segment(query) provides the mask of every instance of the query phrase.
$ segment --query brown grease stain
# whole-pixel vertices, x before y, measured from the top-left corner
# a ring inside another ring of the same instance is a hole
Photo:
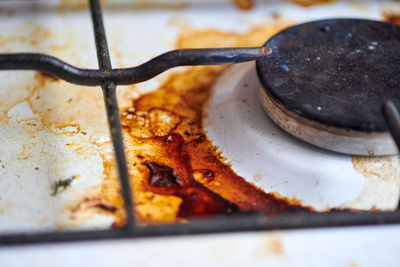
[[[300,5],[304,7],[309,7],[314,5],[325,4],[332,3],[336,1],[337,0],[285,0],[291,2],[292,2],[296,4]]]
[[[180,10],[184,9],[189,5],[186,3],[178,1],[174,2],[166,2],[164,3],[160,1],[140,0],[142,1],[137,1],[132,3],[132,7],[134,8],[147,9],[153,9],[172,10]]]
[[[382,14],[383,20],[387,22],[390,22],[395,24],[399,24],[400,26],[400,15],[399,13],[395,13],[391,11],[384,11]]]
[[[31,21],[25,23],[20,26],[15,28],[14,30],[17,34],[12,35],[10,36],[6,36],[0,35],[0,47],[4,48],[6,45],[16,43],[28,43],[32,45],[33,46],[38,46],[38,45],[42,40],[46,40],[51,38],[51,34],[50,30],[42,26],[30,26],[35,23]],[[30,29],[30,32],[22,34],[19,34],[19,30],[26,28]],[[13,52],[15,51],[10,51]]]
[[[149,161],[146,161],[145,164],[148,167],[150,172],[150,176],[149,181],[150,185],[159,187],[172,186],[182,186],[182,182],[180,177],[179,176],[175,171],[175,170],[168,166]],[[173,141],[169,141],[167,142],[171,142]]]
[[[86,197],[83,201],[79,203],[76,207],[71,210],[74,212],[83,211],[89,209],[95,208],[108,212],[113,212],[117,211],[117,208],[111,204],[106,202],[103,200],[97,197],[94,197],[90,198]]]
[[[363,189],[355,200],[343,204],[351,205],[353,207],[362,209],[362,204],[368,201],[372,196],[378,200],[377,203],[381,202],[383,203],[390,202],[395,203],[399,196],[400,176],[400,171],[397,167],[400,161],[399,156],[393,159],[389,157],[374,157],[376,158],[367,157],[353,156],[352,161],[354,169],[365,177],[365,183]],[[376,211],[384,209],[388,209],[388,207],[372,207],[369,211]],[[389,207],[391,209],[396,207]]]
[[[61,13],[68,10],[77,11],[79,11],[84,10],[89,8],[89,3],[88,1],[84,1],[66,0],[61,0],[58,5],[57,10],[57,11]],[[104,0],[103,1],[100,2],[104,2]]]
[[[255,256],[262,257],[274,255],[272,256],[283,256],[284,254],[283,238],[281,235],[277,234],[272,234],[270,235],[269,235],[264,239],[262,241],[253,251],[252,254]]]
[[[254,5],[255,5],[254,0],[231,0],[232,3],[238,8],[242,10],[249,10],[253,9]]]
[[[273,239],[272,239],[269,244],[270,251],[275,254],[283,254],[283,249],[282,240],[277,238]]]
[[[172,74],[165,83],[153,92],[145,94],[132,101],[132,106],[121,111],[121,121],[125,135],[126,152],[135,206],[136,220],[142,224],[155,224],[177,222],[185,222],[192,217],[201,217],[218,214],[230,214],[236,212],[260,212],[272,215],[300,211],[310,211],[310,209],[302,206],[297,201],[287,201],[279,196],[265,193],[236,174],[221,156],[218,150],[206,136],[202,120],[204,106],[210,95],[212,86],[227,68],[226,66],[209,66],[205,67],[192,67],[181,73]],[[198,30],[185,29],[177,41],[177,48],[236,46],[249,46],[262,44],[271,36],[289,24],[287,23],[278,23],[270,26],[263,25],[246,34],[226,33],[212,29]],[[105,178],[102,187],[101,199],[118,209],[113,214],[115,218],[114,227],[123,225],[125,217],[114,160],[103,157]]]
[[[121,8],[125,9],[129,8],[134,9],[152,9],[173,10],[181,10],[187,7],[187,3],[180,1],[171,1],[167,2],[159,1],[145,0],[125,1],[100,0],[101,4],[104,6],[114,8]],[[65,0],[61,0],[59,4],[57,10],[61,13],[70,10],[75,11],[79,11],[84,10],[89,8],[89,5],[87,1]]]
[[[249,33],[240,34],[233,32],[225,32],[210,28],[195,30],[191,29],[187,24],[180,23],[179,25],[182,31],[177,40],[176,47],[179,48],[194,48],[217,47],[236,47],[259,46],[263,45],[268,39],[277,33],[286,28],[293,25],[293,22],[283,21],[274,21],[276,22],[255,26]]]
[[[237,206],[216,194],[194,179],[191,161],[194,159],[185,152],[187,144],[182,136],[178,134],[171,134],[174,141],[166,143],[163,137],[151,138],[153,143],[158,145],[163,148],[165,154],[157,157],[150,157],[150,161],[145,161],[145,165],[149,168],[148,177],[148,182],[143,185],[145,190],[162,195],[172,195],[181,198],[182,202],[179,208],[178,216],[186,218],[216,214],[231,213],[238,210]],[[165,175],[165,170],[163,176],[169,182],[160,182],[160,175],[158,175],[157,183],[152,182],[156,176],[153,169],[163,169],[168,171],[170,175]],[[158,162],[155,165],[153,160]],[[148,165],[152,164],[151,169]],[[176,179],[171,179],[173,177]]]

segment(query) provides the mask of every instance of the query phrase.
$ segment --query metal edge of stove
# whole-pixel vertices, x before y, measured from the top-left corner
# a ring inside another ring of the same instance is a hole
[[[127,222],[124,227],[106,230],[56,232],[21,234],[8,234],[0,236],[0,246],[9,245],[58,242],[109,239],[176,235],[232,232],[285,229],[330,227],[383,224],[400,224],[400,208],[393,212],[351,212],[335,211],[330,213],[314,214],[309,213],[285,215],[277,217],[273,217],[257,214],[243,214],[217,217],[209,219],[195,220],[188,224],[175,224],[155,226],[140,226],[135,223],[133,211],[133,206],[124,154],[121,127],[118,117],[118,106],[115,95],[116,85],[112,80],[103,79],[102,86],[111,136],[113,142],[118,169],[127,218]],[[98,60],[100,70],[112,70],[104,28],[100,4],[98,0],[89,0],[95,37]],[[394,137],[398,143],[398,131],[400,123],[397,109],[387,102],[384,107],[384,113]],[[3,67],[8,60],[2,60]],[[4,54],[5,59],[9,58]]]

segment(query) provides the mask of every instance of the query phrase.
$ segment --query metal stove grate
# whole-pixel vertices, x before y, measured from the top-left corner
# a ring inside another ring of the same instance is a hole
[[[12,234],[0,235],[0,245],[8,245],[73,241],[160,236],[242,231],[328,227],[382,224],[400,224],[400,209],[393,212],[336,212],[321,214],[294,214],[272,217],[260,214],[240,214],[193,221],[189,224],[176,224],[157,226],[143,226],[137,225],[134,218],[132,198],[123,144],[118,105],[116,97],[116,85],[131,84],[149,79],[170,68],[180,65],[203,65],[235,63],[253,60],[269,52],[267,48],[197,49],[178,50],[169,52],[153,59],[146,63],[137,67],[126,69],[112,69],[103,22],[101,7],[98,0],[89,0],[96,45],[99,69],[93,70],[79,69],[51,56],[36,54],[0,54],[0,70],[36,70],[48,73],[70,82],[82,85],[102,86],[109,127],[117,164],[127,219],[126,224],[120,228],[105,230]],[[396,107],[389,101],[384,106],[384,113],[397,144],[400,144],[400,117]],[[235,60],[231,59],[231,54],[235,52]]]

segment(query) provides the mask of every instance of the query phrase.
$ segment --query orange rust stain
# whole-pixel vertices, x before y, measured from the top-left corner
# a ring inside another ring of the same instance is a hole
[[[119,182],[118,181],[115,163],[113,159],[109,159],[103,156],[103,164],[104,168],[103,173],[105,178],[102,183],[100,193],[100,199],[116,208],[116,209],[113,213],[115,220],[114,225],[122,225],[125,221],[126,216],[123,207],[123,201],[120,195],[121,191]]]
[[[28,101],[33,112],[39,116],[42,126],[51,129],[54,127],[62,129],[68,126],[79,127],[78,131],[73,131],[74,134],[79,133],[85,135],[89,133],[92,136],[100,136],[108,133],[104,111],[104,102],[101,90],[95,87],[84,87],[73,85],[45,73],[36,72],[29,88],[29,95],[22,100]],[[86,104],[90,101],[90,105]]]
[[[38,40],[32,40],[31,43],[31,45],[36,46],[40,45],[39,44]]]
[[[185,9],[188,5],[187,3],[176,1],[175,3],[171,1],[169,2],[161,3],[163,2],[158,1],[140,0],[142,1],[137,1],[131,4],[134,8],[147,9],[153,9],[172,10],[180,10]]]
[[[378,157],[373,159],[369,157],[353,156],[352,159],[353,166],[355,170],[362,174],[366,177],[371,176],[379,177],[380,180],[390,180],[396,177],[400,179],[398,170],[396,168],[396,162],[399,162],[400,160],[399,158],[395,159],[388,157]]]
[[[284,201],[289,204],[295,206],[300,206],[306,208],[306,207],[312,210],[312,207],[309,207],[302,202],[301,200],[294,197],[287,197],[283,196],[276,192],[272,192],[268,194],[272,195],[275,198]]]
[[[400,163],[400,158],[380,157],[374,158],[353,156],[352,161],[354,169],[365,177],[365,183],[362,190],[356,199],[350,202],[344,203],[345,204],[357,208],[361,204],[367,202],[372,195],[378,200],[383,203],[390,202],[395,203],[395,200],[398,199],[399,193],[398,189],[400,185],[400,173],[396,166]],[[381,207],[372,207],[368,210],[375,211],[383,208]],[[386,210],[388,207],[385,207]]]
[[[186,25],[182,25],[183,31],[178,38],[176,44],[177,48],[194,48],[217,47],[230,47],[228,46],[236,47],[259,46],[265,43],[268,39],[281,30],[293,25],[293,23],[284,21],[277,21],[273,23],[261,25],[254,27],[250,32],[243,34],[239,34],[232,32],[225,32],[210,28],[201,30],[192,30]]]
[[[10,44],[17,43],[28,43],[35,47],[39,45],[43,40],[48,40],[53,36],[50,30],[42,26],[32,26],[33,22],[29,22],[21,25],[21,27],[14,28],[14,34],[10,36],[6,36],[0,35],[0,47],[3,48]],[[30,31],[28,34],[24,32],[20,34],[20,30],[25,28],[30,29]],[[7,52],[6,50],[1,52]],[[18,52],[16,51],[10,51],[13,52]]]
[[[80,126],[77,124],[68,124],[64,123],[62,124],[59,123],[51,125],[55,128],[50,128],[49,131],[55,134],[60,134],[72,136],[79,133],[80,131]]]
[[[71,10],[78,11],[86,9],[89,7],[88,1],[84,1],[68,0],[61,0],[58,6],[57,11],[62,12],[67,10]],[[100,2],[104,2],[104,0],[103,1]]]
[[[258,245],[253,251],[253,255],[256,256],[260,256],[260,257],[273,255],[276,256],[282,256],[284,253],[283,240],[282,236],[276,235],[272,234],[274,235],[269,236]]]
[[[210,95],[212,86],[227,68],[226,66],[189,67],[184,73],[172,74],[165,83],[153,92],[145,94],[132,101],[131,107],[121,110],[121,122],[123,127],[128,165],[135,206],[135,213],[137,221],[142,224],[153,224],[177,222],[185,222],[190,218],[207,216],[215,214],[228,214],[238,212],[261,212],[273,215],[289,212],[311,210],[294,201],[288,202],[284,199],[264,192],[237,175],[219,154],[218,150],[206,136],[203,126],[202,117],[205,104]],[[272,25],[263,25],[246,34],[226,33],[211,29],[201,30],[191,30],[186,28],[177,41],[177,48],[236,46],[251,46],[263,44],[268,38],[289,24],[281,23]],[[125,217],[114,160],[103,157],[105,180],[103,181],[100,198],[117,209],[112,213],[115,218],[114,226],[120,226],[125,222]]]
[[[270,242],[270,251],[275,254],[283,254],[283,250],[282,241],[281,239],[272,239]]]
[[[50,39],[52,36],[52,34],[50,30],[40,25],[36,27],[35,27],[29,35],[29,37],[28,35],[29,40],[38,40],[38,41]]]
[[[238,8],[242,10],[251,10],[254,6],[255,5],[254,0],[231,0],[234,5]]]
[[[71,45],[72,44],[66,43],[68,44],[58,45],[54,44],[50,46],[51,50],[55,52],[60,52],[70,49]]]
[[[309,7],[315,5],[322,4],[326,4],[335,2],[337,0],[285,0],[287,1],[294,2],[292,3],[298,4],[305,7]]]
[[[389,22],[393,23],[398,24],[400,25],[400,14],[389,11],[384,11],[382,14],[383,20]]]

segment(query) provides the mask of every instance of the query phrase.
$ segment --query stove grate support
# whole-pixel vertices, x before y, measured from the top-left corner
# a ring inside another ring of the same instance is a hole
[[[171,51],[137,67],[126,69],[112,69],[103,21],[101,7],[99,0],[89,0],[95,38],[99,70],[79,69],[51,56],[36,54],[0,54],[0,70],[36,70],[48,73],[68,81],[82,85],[102,86],[106,110],[122,191],[122,195],[125,206],[127,221],[124,227],[106,230],[10,234],[0,235],[0,246],[73,241],[79,241],[161,236],[214,233],[245,231],[330,227],[385,224],[400,224],[400,209],[393,212],[337,212],[322,214],[293,214],[274,217],[258,214],[240,214],[193,221],[189,224],[176,224],[156,226],[142,226],[135,224],[132,197],[124,150],[118,105],[116,97],[116,85],[130,84],[146,80],[170,68],[180,65],[203,65],[235,63],[254,60],[268,53],[268,49],[259,47],[247,48],[209,49],[192,49]],[[400,144],[400,116],[395,106],[387,102],[383,108],[385,115],[395,140]],[[232,53],[236,55],[232,61]]]

